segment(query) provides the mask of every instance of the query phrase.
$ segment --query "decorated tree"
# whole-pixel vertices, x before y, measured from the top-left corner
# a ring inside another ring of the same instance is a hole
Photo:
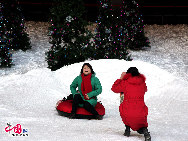
[[[129,39],[127,40],[128,44],[128,48],[133,49],[137,49],[135,50],[141,49],[144,47],[150,47],[149,39],[145,36],[144,29],[144,25],[142,15],[140,12],[140,7],[137,1],[139,0],[122,0],[122,4],[120,18],[119,17],[120,24],[118,24],[122,26],[122,33],[124,37]]]
[[[94,54],[94,58],[97,59],[120,59],[131,60],[131,58],[128,52],[127,44],[126,39],[123,35],[122,32],[122,28],[119,24],[117,17],[114,16],[113,13],[112,7],[111,0],[99,0],[99,14],[98,18],[96,31],[97,31],[96,35],[95,35],[96,53]]]
[[[91,38],[92,36],[91,32],[85,27],[89,24],[88,23],[84,18],[85,11],[84,8],[84,4],[82,0],[71,1],[69,0],[55,0],[55,5],[52,7],[51,12],[51,27],[49,28],[50,42],[52,45],[48,52],[45,54],[47,55],[46,59],[48,63],[48,68],[49,68],[53,71],[58,69],[66,65],[72,64],[78,62],[84,61],[89,58],[90,58],[93,53]]]
[[[22,14],[21,9],[18,4],[17,0],[4,0],[3,3],[4,6],[2,10],[4,18],[8,21],[7,24],[7,29],[10,33],[12,40],[10,48],[17,50],[22,49],[20,50],[26,51],[26,50],[31,48],[30,41],[30,39],[27,33],[26,34],[26,29],[24,23],[24,18]]]
[[[0,67],[10,67],[12,63],[12,56],[9,52],[10,42],[11,41],[9,37],[9,35],[7,31],[6,26],[7,21],[5,20],[3,15],[2,14],[2,7],[3,7],[1,3],[0,4]]]

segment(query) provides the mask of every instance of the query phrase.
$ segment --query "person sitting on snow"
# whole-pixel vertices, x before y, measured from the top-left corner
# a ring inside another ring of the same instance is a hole
[[[96,119],[102,120],[102,116],[98,114],[94,107],[96,106],[97,102],[97,95],[101,94],[102,90],[102,87],[100,82],[98,78],[96,76],[95,78],[95,73],[92,68],[92,66],[88,63],[84,63],[81,70],[81,74],[75,78],[71,85],[70,86],[71,93],[73,94],[73,99],[72,110],[71,114],[69,118],[76,118],[76,113],[78,106],[82,107],[94,115]],[[78,86],[78,91],[76,91],[76,89]]]
[[[144,75],[139,73],[137,68],[135,67],[130,67],[127,71],[122,73],[120,79],[117,79],[112,86],[111,90],[116,93],[124,93],[124,99],[122,103],[121,103],[119,107],[120,115],[126,127],[126,129],[124,135],[128,137],[130,136],[130,128],[134,131],[136,131],[141,134],[144,134],[145,138],[145,141],[151,141],[151,137],[149,132],[148,131],[147,126],[148,128],[147,118],[148,112],[148,108],[145,104],[144,99],[145,92],[147,92],[147,87],[145,81],[146,79]]]

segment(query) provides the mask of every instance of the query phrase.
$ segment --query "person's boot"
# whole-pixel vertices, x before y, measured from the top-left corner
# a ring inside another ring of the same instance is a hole
[[[125,136],[129,137],[130,135],[130,126],[125,125],[126,127],[126,129],[124,135]]]
[[[140,128],[140,129],[136,131],[140,134],[144,134],[143,131],[144,128]]]
[[[145,139],[145,141],[151,141],[151,140],[150,131],[149,133],[147,128],[144,128],[143,131]]]

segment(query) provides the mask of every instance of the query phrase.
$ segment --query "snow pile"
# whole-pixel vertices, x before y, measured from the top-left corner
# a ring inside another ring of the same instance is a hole
[[[79,75],[83,62],[64,67],[52,73],[48,68],[32,70],[24,74],[14,75],[16,74],[1,77],[0,95],[0,110],[2,114],[0,114],[1,121],[0,121],[2,129],[0,134],[3,141],[4,140],[15,139],[15,137],[13,137],[4,131],[6,124],[10,122],[15,125],[19,123],[24,127],[28,129],[29,137],[16,137],[16,139],[40,140],[97,140],[124,140],[127,138],[122,135],[124,131],[124,126],[119,115],[119,95],[112,92],[111,87],[115,80],[120,77],[122,71],[126,71],[130,66],[135,66],[146,76],[148,91],[146,94],[146,103],[149,108],[149,117],[148,115],[149,129],[152,136],[152,140],[168,140],[175,141],[179,140],[184,141],[188,136],[188,134],[185,132],[187,127],[186,123],[188,122],[186,106],[188,106],[186,99],[187,99],[188,83],[182,80],[179,80],[167,72],[154,65],[140,61],[129,62],[121,60],[99,60],[95,61],[88,61],[92,66],[103,87],[103,92],[99,97],[106,109],[106,115],[102,121],[92,120],[72,120],[58,115],[55,109],[55,103],[60,99],[70,94],[70,90],[69,87],[74,78]],[[139,140],[143,140],[143,136],[139,135],[135,131],[128,140],[134,141]],[[177,136],[181,130],[181,137]],[[161,138],[161,134],[166,136]]]
[[[134,60],[140,60],[144,61],[149,62],[156,65],[161,68],[166,70],[171,73],[183,79],[188,81],[188,31],[188,25],[146,25],[145,28],[146,35],[149,37],[149,40],[151,44],[151,50],[145,51],[131,51],[132,56]]]
[[[151,50],[143,51],[130,51],[132,55],[133,60],[137,60],[151,63],[183,79],[188,81],[188,29],[188,25],[146,25],[145,28],[146,36],[148,37],[151,44]],[[13,60],[15,65],[10,69],[4,69],[0,70],[0,75],[16,74],[25,73],[32,69],[42,68],[46,68],[47,64],[45,60],[45,53],[50,47],[48,33],[48,28],[51,24],[44,22],[37,22],[29,21],[25,23],[31,40],[32,49],[25,52],[20,51],[16,52],[13,52]]]
[[[47,67],[47,63],[45,60],[45,53],[50,47],[48,34],[48,30],[49,24],[44,22],[35,22],[31,21],[26,23],[27,31],[31,40],[30,39],[32,48],[31,49],[26,51],[27,52],[19,51],[12,51],[12,55],[13,63],[14,65],[10,68],[4,68],[0,70],[0,75],[17,74],[22,74],[27,72],[33,69],[41,68],[45,68]]]

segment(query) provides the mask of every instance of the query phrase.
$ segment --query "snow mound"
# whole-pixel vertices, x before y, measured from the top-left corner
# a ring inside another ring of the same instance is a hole
[[[126,72],[129,67],[137,67],[140,72],[146,76],[146,83],[149,91],[146,94],[146,105],[148,105],[149,111],[148,119],[149,127],[153,141],[163,140],[178,141],[184,141],[187,139],[188,135],[185,131],[186,131],[188,127],[184,123],[188,122],[187,110],[188,104],[188,95],[187,97],[188,86],[187,82],[177,78],[168,72],[152,64],[141,61],[131,61],[131,62],[115,59],[107,60],[84,61],[91,64],[103,87],[103,92],[99,96],[99,101],[101,101],[106,109],[106,114],[102,121],[90,120],[71,120],[64,117],[58,116],[57,112],[55,109],[55,105],[58,100],[69,95],[70,93],[70,85],[74,78],[79,75],[82,66],[84,62],[78,63],[63,67],[58,70],[53,72],[46,68],[36,69],[29,71],[24,74],[12,74],[1,77],[0,94],[0,123],[5,129],[6,123],[10,122],[15,125],[19,123],[29,130],[29,135],[26,140],[70,140],[74,141],[79,140],[85,141],[90,140],[120,140],[124,141],[126,139],[132,141],[143,140],[143,136],[133,132],[131,137],[128,139],[123,136],[124,126],[119,115],[119,104],[120,100],[119,95],[112,92],[111,87],[115,80],[119,78],[122,72]],[[2,140],[13,140],[15,139],[7,134],[4,129],[0,131]],[[175,135],[181,131],[181,137]],[[166,137],[159,137],[162,133]],[[26,139],[26,138],[17,137],[17,139]]]

